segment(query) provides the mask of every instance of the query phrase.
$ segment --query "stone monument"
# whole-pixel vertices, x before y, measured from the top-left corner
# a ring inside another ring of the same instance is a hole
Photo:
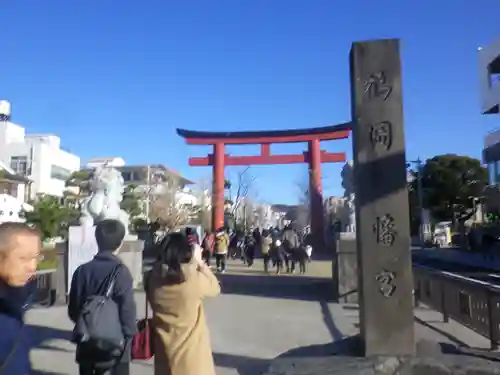
[[[144,241],[139,239],[135,236],[129,234],[129,215],[120,206],[124,191],[124,180],[120,171],[115,168],[105,165],[94,170],[89,180],[90,196],[82,200],[80,207],[81,213],[80,226],[71,227],[69,231],[67,268],[68,272],[68,291],[73,271],[81,264],[91,260],[97,251],[97,245],[95,239],[95,224],[106,219],[117,219],[124,225],[126,233],[123,245],[118,254],[123,263],[129,268],[134,280],[134,287],[138,287],[142,283],[143,273],[142,266],[143,262],[142,255],[144,247]]]
[[[124,181],[120,171],[114,168],[107,166],[97,167],[92,174],[89,184],[91,195],[83,200],[81,204],[81,211],[82,215],[80,219],[80,224],[84,226],[92,226],[100,221],[107,219],[116,219],[122,222],[128,235],[129,217],[128,213],[120,208],[120,203],[123,199],[124,185]]]
[[[389,39],[354,43],[350,55],[350,70],[353,129],[354,179],[356,198],[356,236],[358,260],[358,292],[360,308],[360,329],[365,356],[402,356],[415,355],[413,303],[412,296],[413,286],[410,249],[409,213],[406,172],[405,141],[404,134],[399,39]]]

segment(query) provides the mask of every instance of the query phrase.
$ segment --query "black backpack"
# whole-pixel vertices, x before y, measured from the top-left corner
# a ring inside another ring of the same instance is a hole
[[[74,329],[72,341],[77,344],[84,344],[92,347],[100,351],[108,353],[113,356],[121,356],[125,345],[125,340],[120,321],[119,312],[119,308],[112,298],[114,288],[119,269],[122,265],[117,265],[106,279],[103,284],[106,288],[101,287],[100,293],[89,297],[86,301],[78,318]]]

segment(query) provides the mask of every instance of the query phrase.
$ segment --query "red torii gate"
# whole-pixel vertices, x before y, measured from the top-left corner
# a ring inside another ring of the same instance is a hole
[[[213,145],[213,153],[205,157],[189,157],[189,166],[213,166],[212,214],[213,218],[212,225],[215,230],[224,226],[224,183],[225,179],[224,170],[225,166],[309,163],[310,200],[311,214],[311,230],[317,240],[324,240],[324,219],[321,172],[321,163],[346,162],[346,152],[332,153],[321,150],[319,142],[348,138],[352,126],[350,122],[342,124],[324,127],[305,129],[265,131],[219,132],[192,131],[184,129],[177,129],[177,133],[190,145]],[[298,154],[273,155],[270,148],[271,144],[282,143],[298,143],[301,142],[308,142],[308,151]],[[231,156],[225,153],[225,145],[244,145],[247,144],[261,144],[261,155],[249,156]]]

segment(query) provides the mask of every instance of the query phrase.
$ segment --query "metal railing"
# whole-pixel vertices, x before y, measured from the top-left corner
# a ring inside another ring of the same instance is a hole
[[[422,303],[439,312],[443,315],[443,322],[447,322],[450,318],[467,327],[490,340],[490,345],[492,350],[498,349],[500,342],[500,287],[477,280],[451,273],[420,266],[414,264],[413,269],[415,296],[415,304]]]
[[[36,305],[49,307],[53,305],[55,300],[55,292],[54,285],[56,273],[55,269],[51,270],[37,271],[35,278],[36,280],[36,287],[32,301],[31,299],[32,304]]]

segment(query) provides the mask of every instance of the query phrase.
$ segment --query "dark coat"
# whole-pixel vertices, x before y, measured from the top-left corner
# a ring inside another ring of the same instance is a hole
[[[76,322],[81,311],[85,303],[89,297],[103,293],[111,273],[116,265],[121,264],[120,260],[110,252],[103,252],[97,254],[91,261],[78,267],[73,275],[69,297],[68,314],[72,321]],[[112,298],[118,306],[123,333],[127,341],[125,350],[120,360],[122,362],[130,362],[131,358],[130,348],[131,340],[137,331],[136,313],[136,309],[133,292],[133,280],[129,269],[123,264],[118,273],[113,291]],[[103,353],[96,353],[93,348],[89,348],[84,345],[77,346],[76,358],[77,362],[90,362],[98,364],[102,362],[103,366],[108,364],[108,357]]]
[[[287,252],[292,252],[296,249],[300,247],[300,241],[298,235],[295,230],[291,228],[287,228],[283,231],[282,236],[282,242],[283,246]]]
[[[0,329],[1,333],[0,338],[0,373],[3,375],[26,375],[31,374],[31,367],[29,357],[30,345],[23,321],[25,312],[28,306],[28,300],[33,293],[36,287],[36,283],[34,282],[22,288],[16,288],[8,287],[0,281]],[[5,368],[1,367],[5,364]]]

